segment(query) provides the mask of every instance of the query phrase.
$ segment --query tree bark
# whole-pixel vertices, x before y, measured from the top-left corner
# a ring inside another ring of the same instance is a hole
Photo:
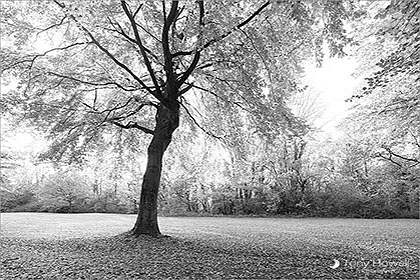
[[[153,137],[149,145],[147,153],[148,157],[146,170],[143,178],[140,201],[138,216],[134,227],[132,230],[132,234],[137,235],[144,234],[156,237],[161,234],[159,228],[157,218],[157,210],[158,196],[162,167],[162,161],[164,153],[169,145],[171,141],[173,133],[179,125],[179,104],[170,109],[161,104],[157,109],[156,120],[156,125]]]

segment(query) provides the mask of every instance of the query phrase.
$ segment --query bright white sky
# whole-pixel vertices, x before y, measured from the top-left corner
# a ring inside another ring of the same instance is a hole
[[[323,116],[315,122],[316,126],[332,136],[335,136],[338,132],[335,126],[346,116],[346,110],[352,105],[344,101],[351,96],[358,82],[352,75],[357,65],[356,61],[350,57],[342,58],[328,58],[326,57],[321,68],[317,68],[314,64],[307,65],[305,69],[306,71],[306,77],[304,77],[304,82],[313,87],[315,91],[320,93],[320,103],[325,106],[325,110]]]

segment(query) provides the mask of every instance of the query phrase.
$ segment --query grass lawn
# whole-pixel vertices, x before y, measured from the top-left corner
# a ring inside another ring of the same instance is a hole
[[[419,279],[419,241],[420,233],[419,220],[390,220],[294,218],[242,218],[220,217],[160,217],[160,230],[171,237],[156,239],[147,237],[129,238],[124,234],[134,223],[136,215],[101,214],[2,213],[1,221],[0,279],[208,279],[415,279]],[[337,269],[331,269],[334,259],[341,262]]]

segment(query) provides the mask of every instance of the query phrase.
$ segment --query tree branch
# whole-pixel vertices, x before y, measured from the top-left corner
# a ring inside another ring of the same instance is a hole
[[[154,35],[144,27],[139,24],[136,23],[136,25],[151,37],[161,44],[162,44],[162,42],[159,38]]]
[[[128,99],[123,105],[119,105],[119,104],[114,107],[114,108],[102,110],[102,111],[95,110],[96,113],[101,114],[108,112],[110,112],[118,110],[123,108],[127,106],[131,103],[131,101],[135,100],[134,97],[132,97]],[[83,102],[82,104],[92,109],[94,109],[94,108],[87,104]]]
[[[385,148],[388,152],[390,155],[391,157],[391,155],[404,160],[413,162],[418,163],[420,163],[420,161],[416,159],[410,158],[403,156],[397,154],[390,149],[392,148]]]
[[[198,127],[206,134],[210,136],[219,140],[222,140],[223,138],[219,136],[214,135],[212,132],[208,131],[198,123],[198,122],[192,115],[189,111],[187,107],[181,102],[180,103],[181,105],[185,110],[187,114],[191,119],[194,123]]]
[[[90,38],[95,45],[115,63],[129,74],[144,88],[153,96],[166,106],[170,107],[168,102],[167,102],[163,96],[160,91],[160,89],[156,90],[152,90],[151,87],[147,86],[139,77],[124,64],[121,62],[104,47],[101,45],[89,30],[79,23],[77,19],[72,15],[69,16],[78,24],[78,25]],[[66,7],[63,3],[60,3],[56,0],[52,0],[63,9],[67,8]]]
[[[143,3],[141,3],[133,14],[133,18],[135,18],[136,17],[138,13],[141,9],[143,5]]]
[[[124,125],[124,124],[114,121],[107,121],[121,128],[126,129],[131,129],[133,128],[138,129],[144,132],[144,133],[154,135],[154,130],[149,129],[140,125],[135,122],[133,122],[131,121]]]
[[[36,36],[37,36],[43,32],[45,32],[55,27],[59,26],[63,24],[65,19],[67,18],[67,15],[63,15],[65,16],[59,21],[61,22],[53,24],[52,25],[39,31],[40,32],[37,32]]]
[[[128,92],[137,91],[142,89],[144,88],[127,88],[120,84],[116,82],[109,82],[101,83],[98,81],[86,81],[73,77],[64,75],[59,73],[52,72],[48,72],[46,73],[52,75],[66,79],[72,80],[80,83],[83,84],[95,86],[102,86],[113,85],[123,90]]]
[[[188,78],[196,67],[199,61],[201,53],[201,51],[197,51],[194,55],[194,56],[190,65],[186,71],[181,77],[178,82],[178,86],[181,86]],[[200,28],[199,41],[201,38],[202,34],[202,29],[204,25],[203,21],[204,15],[204,5],[203,1],[197,1],[197,3],[199,7],[199,30]]]
[[[180,90],[179,89],[178,97],[182,96],[184,94],[191,89],[194,85],[192,84],[188,84],[184,89]]]
[[[142,43],[137,27],[135,20],[133,16],[129,10],[125,1],[126,0],[121,0],[121,4],[126,15],[130,21],[136,40],[136,42],[139,47],[144,60],[144,62],[152,80],[154,85],[155,85],[157,93],[161,95],[161,93],[160,88],[158,83],[153,69],[150,63],[150,61],[146,53],[145,48]]]
[[[196,88],[200,90],[208,93],[212,95],[226,103],[230,103],[233,104],[237,106],[241,109],[249,113],[253,114],[253,112],[247,109],[238,102],[227,100],[224,98],[220,96],[214,92],[208,89],[192,84],[186,83],[186,84],[191,86],[192,88]]]
[[[393,163],[400,167],[401,167],[403,166],[399,163],[393,160],[391,155],[388,157],[386,157],[380,153],[378,153],[378,156],[384,159],[388,160]]]
[[[191,55],[195,52],[200,52],[206,49],[215,43],[216,43],[222,40],[234,32],[234,30],[239,29],[247,24],[254,18],[259,15],[262,11],[270,5],[270,1],[268,1],[264,4],[245,20],[237,25],[235,27],[228,31],[218,37],[212,39],[206,43],[201,47],[198,49],[194,51],[184,51],[173,54],[173,58],[174,57],[182,55]]]
[[[166,73],[167,81],[167,87],[172,88],[176,88],[176,82],[174,76],[172,59],[172,55],[170,50],[169,41],[169,31],[171,26],[176,18],[178,5],[178,1],[171,1],[171,9],[167,17],[164,11],[164,25],[162,31],[162,44],[164,59],[164,68]],[[163,2],[163,9],[165,9],[164,0]],[[174,99],[177,97],[172,97]]]
[[[53,48],[41,54],[34,54],[32,58],[30,59],[26,59],[19,61],[18,61],[11,65],[3,69],[2,71],[5,71],[14,67],[20,64],[30,62],[30,68],[32,68],[33,64],[34,64],[36,59],[40,57],[46,56],[47,54],[55,51],[64,50],[77,46],[90,44],[92,42],[78,42],[80,43],[76,43],[63,47],[61,47]]]

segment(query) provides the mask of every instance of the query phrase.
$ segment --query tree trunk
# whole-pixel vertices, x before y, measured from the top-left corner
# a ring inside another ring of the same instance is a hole
[[[158,193],[159,189],[162,167],[162,159],[165,151],[169,144],[170,144],[173,132],[175,131],[179,124],[179,106],[172,110],[161,104],[158,108],[156,116],[156,124],[153,137],[149,145],[147,154],[148,158],[146,170],[143,178],[140,201],[139,210],[136,222],[132,232],[135,236],[142,234],[150,235],[156,237],[161,234],[159,228],[157,220]]]

